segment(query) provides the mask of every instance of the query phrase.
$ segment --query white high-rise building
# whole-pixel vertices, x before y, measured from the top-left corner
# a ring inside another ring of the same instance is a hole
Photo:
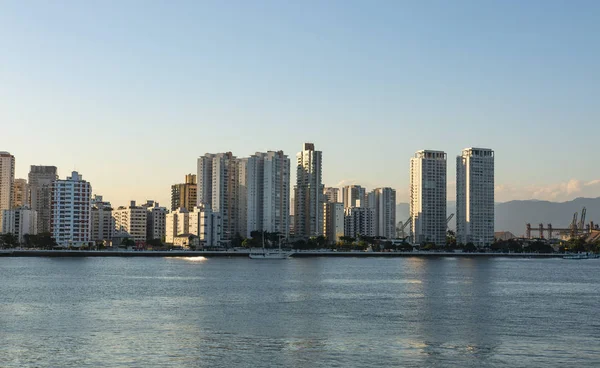
[[[165,233],[165,238],[164,242],[168,244],[174,244],[174,239],[177,235],[177,220],[178,210],[175,211],[171,211],[166,214]]]
[[[30,200],[29,187],[26,179],[14,179],[13,198],[13,208],[17,208],[25,206],[30,207]]]
[[[359,185],[350,185],[342,187],[342,201],[344,204],[344,208],[349,208],[353,207],[366,206],[367,202],[366,189]]]
[[[297,166],[296,185],[294,189],[295,210],[294,211],[294,236],[303,238],[322,235],[323,227],[323,204],[322,163],[322,151],[316,151],[313,143],[305,143],[302,151],[297,154]]]
[[[24,243],[24,235],[33,235],[37,234],[37,213],[26,206],[23,206],[18,208],[9,210],[3,210],[3,216],[2,233],[11,233],[18,237],[19,243]]]
[[[260,229],[272,233],[278,233],[286,238],[289,236],[290,190],[290,159],[281,151],[269,151],[265,153],[255,153],[262,163],[263,169],[262,183],[260,191],[262,192],[261,204],[262,208],[262,218],[260,222]]]
[[[51,216],[51,232],[58,245],[65,247],[70,246],[79,247],[84,245],[88,245],[91,240],[91,187],[90,183],[84,180],[78,172],[73,171],[71,176],[63,180],[55,180],[52,187]]]
[[[2,216],[3,210],[10,210],[13,206],[14,192],[14,187],[15,157],[7,152],[0,152],[0,229],[2,229]]]
[[[38,216],[38,232],[42,233],[51,232],[51,215],[52,211],[51,207],[52,199],[52,193],[53,183],[58,179],[56,166],[35,166],[31,165],[28,180],[30,195],[31,208],[37,212]]]
[[[208,247],[215,247],[220,245],[221,237],[221,228],[220,221],[221,221],[219,213],[213,212],[210,208],[196,207],[193,212],[189,212],[189,228],[187,233],[198,236],[201,245]]]
[[[198,187],[197,194],[198,205],[207,207],[220,214],[222,221],[222,237],[223,241],[230,241],[236,234],[240,232],[239,221],[239,198],[238,194],[239,186],[239,167],[237,158],[230,152],[226,153],[208,154],[208,153],[198,159],[197,168],[198,172],[197,177],[197,183]]]
[[[136,205],[136,201],[130,201],[130,206],[121,206],[113,211],[113,216],[116,230],[120,232],[124,231],[131,235],[131,236],[135,242],[146,242],[147,216],[147,211],[145,207]]]
[[[344,234],[345,218],[343,203],[339,202],[327,202],[323,204],[324,215],[323,216],[324,220],[323,223],[324,225],[323,234],[326,238],[329,244],[333,244],[337,243]]]
[[[255,155],[250,157],[239,159],[238,166],[239,173],[238,210],[238,228],[241,236],[246,237],[250,237],[252,231],[260,231],[262,227],[263,205],[262,207],[263,185],[264,166],[261,159]]]
[[[110,241],[113,238],[115,226],[114,220],[112,216],[112,207],[110,202],[103,201],[103,197],[100,195],[94,195],[91,201],[92,208],[91,209],[91,241],[98,242]]]
[[[351,207],[345,209],[345,221],[344,232],[346,236],[357,238],[360,236],[375,237],[375,212],[374,208],[364,207]]]
[[[456,210],[457,242],[465,244],[471,242],[480,247],[488,246],[494,242],[494,151],[486,148],[467,148],[462,151],[462,155],[457,157],[456,174],[457,172],[456,190],[457,206]]]
[[[368,200],[368,207],[375,209],[375,236],[384,237],[388,239],[394,239],[396,234],[395,232],[396,224],[396,192],[393,188],[385,187],[383,188],[378,188],[369,193]]]
[[[422,150],[417,152],[411,159],[410,178],[410,214],[412,218],[411,229],[414,242],[420,244],[433,243],[439,246],[444,246],[446,241],[446,214],[447,186],[446,171],[447,166],[446,159],[446,153],[440,151]]]
[[[165,243],[169,244],[173,244],[175,239],[178,235],[189,234],[189,218],[190,212],[185,208],[181,208],[174,211],[169,212],[166,216],[166,228]]]

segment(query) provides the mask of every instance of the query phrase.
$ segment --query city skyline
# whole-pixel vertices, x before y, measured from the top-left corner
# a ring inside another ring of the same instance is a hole
[[[566,182],[558,182],[543,186],[532,185],[521,187],[496,183],[495,188],[495,203],[509,202],[515,200],[543,200],[553,202],[567,202],[577,198],[600,198],[600,179],[585,181],[577,179],[571,179]],[[117,207],[128,205],[132,199],[140,203],[151,200],[169,208],[172,200],[172,187],[179,184],[180,178],[190,174],[185,172],[176,177],[166,188],[158,188],[154,191],[148,191],[148,193],[157,193],[145,195],[134,187],[131,195],[126,193],[110,197],[110,190],[94,189],[94,194],[99,194],[106,198]],[[339,189],[340,198],[343,202],[342,189],[347,186],[358,186],[365,190],[371,190],[382,187],[389,187],[396,190],[396,204],[410,203],[410,184],[408,179],[405,185],[372,185],[368,183],[379,182],[376,178],[359,178],[357,179],[345,179],[335,184],[324,182],[324,187]],[[31,166],[42,167],[56,167],[56,175],[68,176],[73,170],[64,169],[63,175],[60,167],[51,163],[27,166],[26,173],[23,177],[16,174],[22,172],[19,157],[12,152],[8,151],[15,159],[15,181],[22,179],[29,180]],[[447,201],[456,201],[456,165],[447,165]],[[446,153],[452,156],[460,156],[461,152],[469,147],[463,147]],[[406,164],[406,173],[411,172],[406,156],[401,163]],[[290,176],[291,182],[295,183],[295,170],[291,170]],[[191,158],[193,162],[208,153]],[[507,193],[512,193],[515,197],[506,197]],[[188,172],[195,172],[197,168],[193,167]],[[233,156],[244,157],[234,152]],[[233,152],[233,150],[229,149],[221,152]],[[328,166],[326,159],[322,166]],[[327,174],[323,168],[323,177]],[[293,198],[293,189],[289,195]],[[258,151],[246,155],[251,156]],[[327,152],[323,153],[327,158]],[[94,182],[94,188],[98,187]]]
[[[589,0],[573,4],[557,1],[417,3],[383,2],[376,6],[362,2],[298,3],[294,4],[200,3],[183,1],[176,7],[150,1],[142,8],[132,3],[119,4],[119,11],[99,2],[72,3],[67,6],[40,2],[33,8],[23,2],[4,2],[0,9],[0,40],[5,51],[0,78],[0,119],[3,123],[1,148],[17,157],[15,178],[26,178],[30,165],[54,165],[63,177],[74,170],[82,172],[106,198],[118,205],[152,198],[167,206],[168,188],[194,169],[194,159],[207,152],[233,152],[240,157],[271,150],[293,153],[300,142],[314,142],[324,153],[323,182],[330,187],[357,184],[370,188],[389,186],[397,190],[397,202],[408,202],[408,158],[419,149],[436,149],[455,156],[465,147],[493,147],[498,154],[496,165],[496,196],[498,201],[533,198],[563,201],[580,196],[600,196],[600,179],[586,159],[574,160],[573,153],[595,145],[594,135],[578,134],[576,139],[568,139],[561,133],[572,126],[581,132],[593,130],[600,114],[595,98],[600,92],[597,48],[592,47],[600,30],[596,17],[600,4]],[[448,183],[454,183],[455,169],[448,168]],[[176,145],[177,155],[168,151]]]

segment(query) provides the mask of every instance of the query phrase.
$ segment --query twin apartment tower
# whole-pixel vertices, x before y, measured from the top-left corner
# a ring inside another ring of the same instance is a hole
[[[281,151],[270,151],[265,153],[257,153],[247,158],[238,158],[230,152],[213,154],[208,153],[198,158],[197,165],[197,204],[220,214],[221,222],[221,241],[230,241],[236,236],[249,237],[251,232],[259,229],[287,236],[289,232],[290,192],[290,159]]]
[[[470,242],[479,247],[490,245],[494,240],[494,151],[486,148],[466,148],[456,159],[456,237],[457,243],[466,244]],[[410,163],[410,214],[412,221],[411,231],[414,242],[420,244],[433,243],[439,246],[446,244],[447,214],[447,159],[445,151],[422,150],[416,152]]]

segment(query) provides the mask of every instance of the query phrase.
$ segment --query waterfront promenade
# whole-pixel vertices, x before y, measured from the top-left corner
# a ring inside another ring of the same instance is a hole
[[[0,257],[196,257],[200,256],[207,257],[248,257],[249,250],[209,251],[131,251],[123,250],[119,251],[109,250],[97,251],[81,250],[28,250],[11,249],[7,250],[0,250]],[[363,252],[359,251],[355,252],[323,251],[295,251],[292,257],[296,258],[313,257],[462,257],[471,257],[475,258],[492,257],[529,258],[562,258],[565,254],[557,253],[473,253],[451,252],[429,252],[425,251],[411,252]]]

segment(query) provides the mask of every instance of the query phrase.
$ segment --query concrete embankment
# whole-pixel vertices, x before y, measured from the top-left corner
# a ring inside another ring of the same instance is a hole
[[[1,250],[0,257],[11,257],[194,257],[198,256],[209,257],[248,257],[248,251],[91,251],[69,250]],[[438,252],[338,252],[304,251],[295,253],[291,256],[295,258],[314,257],[384,257],[388,258],[399,257],[424,257],[428,258],[437,257],[470,257],[474,258],[491,257],[528,258],[562,258],[563,254],[511,253],[460,253]]]
[[[196,256],[213,257],[248,257],[248,252],[220,251],[209,252],[207,251],[108,251],[64,250],[10,250],[6,251],[0,251],[0,256],[17,257],[192,257]]]

